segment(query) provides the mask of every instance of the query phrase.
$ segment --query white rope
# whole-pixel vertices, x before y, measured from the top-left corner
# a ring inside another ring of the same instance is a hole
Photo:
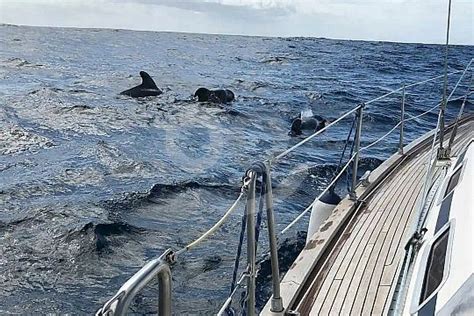
[[[197,239],[175,253],[178,255],[193,248],[204,240],[210,235],[214,233],[225,221],[235,209],[243,196],[243,191],[234,203],[218,222],[206,232]],[[354,154],[335,178],[305,210],[287,226],[282,230],[280,234],[283,234],[293,226],[311,209],[315,202],[325,194],[329,189],[342,175],[356,155]],[[342,116],[324,128],[316,132],[304,140],[273,158],[270,162],[275,162],[316,136],[320,134],[324,131],[352,113],[359,109],[362,105],[360,105],[355,108],[347,112]],[[359,152],[369,149],[387,137],[400,126],[401,122],[398,122],[391,130],[375,141],[364,147],[360,148]],[[450,95],[448,96],[448,100],[451,98],[474,59],[473,57],[465,69]],[[404,121],[407,122],[419,118],[436,109],[439,105],[439,102],[437,105],[422,113],[416,116],[413,116],[409,114],[410,118]],[[376,98],[364,104],[367,104],[375,101],[381,98]],[[423,81],[426,82],[434,79],[434,78]],[[451,74],[460,72],[462,71],[452,72]],[[394,92],[398,91],[402,88],[392,91]],[[439,76],[435,78],[441,78]],[[386,96],[392,93],[384,95]],[[413,86],[413,84],[408,86]]]
[[[444,77],[444,73],[443,75],[441,75],[428,79],[422,81],[407,85],[404,87],[408,88],[423,84],[439,79]],[[457,70],[450,73],[448,73],[448,76],[462,72],[462,70]]]
[[[402,87],[399,88],[394,90],[378,97],[368,101],[364,104],[368,105],[375,102],[387,97],[395,93],[399,92],[404,88]],[[411,84],[405,85],[405,89],[416,86],[436,80],[444,77],[445,75],[444,74],[432,78],[417,82]],[[462,70],[458,70],[452,72],[448,74],[448,76],[462,72]]]
[[[406,114],[410,117],[404,121],[406,122],[417,119],[431,112],[432,112],[439,107],[440,103],[438,103],[433,107],[426,111],[416,116],[414,116],[408,113]]]
[[[460,75],[460,79],[457,82],[455,86],[450,94],[447,99],[449,101],[459,85],[462,80],[469,69],[472,63],[474,62],[474,58],[472,58],[466,67],[463,71],[461,77]]]
[[[187,245],[187,246],[176,252],[176,256],[190,250],[196,246],[216,231],[225,221],[230,215],[237,207],[238,204],[244,195],[244,192],[241,192],[239,196],[233,204],[217,223],[195,240]]]
[[[394,131],[401,125],[401,121],[392,128],[392,129],[378,139],[372,143],[364,147],[360,148],[359,152],[368,149],[372,147],[388,136]],[[471,65],[474,60],[474,57],[468,64],[460,77],[452,91],[446,100],[450,101],[454,93],[458,87],[468,69],[469,69]],[[404,122],[407,122],[421,117],[431,112],[437,108],[442,103],[438,103],[433,107],[426,111],[416,116],[411,116],[413,115],[407,114],[411,117],[408,119],[404,120]],[[445,75],[442,75],[437,78],[440,78]],[[460,72],[462,71],[457,71]]]
[[[368,105],[375,102],[385,98],[388,96],[389,96],[402,90],[404,88],[402,87],[399,88],[394,90],[378,97],[373,99],[366,102],[364,103],[367,105]]]
[[[381,137],[368,145],[359,149],[359,152],[363,151],[372,147],[387,137],[395,130],[401,125],[401,122],[400,122],[397,124],[389,131]]]
[[[447,98],[448,102],[452,100],[451,98],[458,87],[460,83],[464,77],[467,71],[470,67],[473,62],[474,62],[474,58],[470,60],[470,61],[466,67],[462,72],[463,72],[460,78],[457,82],[455,86],[450,94]],[[422,113],[416,116],[414,116],[408,113],[407,114],[410,118],[405,120],[405,122],[411,121],[412,120],[417,119],[433,111],[437,108],[438,108],[441,103],[438,103],[433,107]],[[469,95],[473,93],[471,93],[466,94]],[[462,71],[458,71],[456,72],[460,72]]]
[[[342,175],[348,167],[354,158],[355,158],[356,154],[353,154],[353,155],[344,166],[341,170],[331,182],[318,196],[311,204],[310,206],[309,206],[296,218],[279,233],[283,234],[290,228],[295,224],[311,209],[315,202],[319,200],[329,189],[329,188],[333,186]]]

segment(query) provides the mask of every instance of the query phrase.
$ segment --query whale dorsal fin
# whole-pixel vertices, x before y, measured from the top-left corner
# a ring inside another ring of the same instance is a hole
[[[158,88],[153,80],[149,74],[144,71],[140,71],[140,75],[142,79],[142,84],[140,85],[144,88],[149,89],[154,89],[158,90]]]

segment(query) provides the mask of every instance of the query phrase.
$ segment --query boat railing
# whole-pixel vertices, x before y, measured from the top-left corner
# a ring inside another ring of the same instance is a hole
[[[170,266],[174,261],[174,255],[170,248],[159,257],[150,261],[144,266],[127,281],[110,300],[106,302],[102,308],[95,314],[97,316],[126,315],[131,304],[136,295],[152,281],[157,277],[159,285],[159,302],[158,307],[159,315],[171,315],[171,294],[172,290],[171,285],[171,273]]]
[[[255,223],[257,197],[255,193],[260,192],[260,199],[265,201],[272,273],[272,288],[271,311],[278,313],[284,311],[284,303],[280,294],[280,283],[277,247],[277,235],[283,234],[298,222],[311,210],[314,203],[333,187],[348,169],[352,166],[352,177],[349,195],[351,199],[357,200],[356,189],[358,182],[358,177],[360,154],[381,142],[399,128],[398,152],[403,156],[404,140],[404,131],[406,124],[436,110],[441,104],[437,104],[421,114],[414,116],[406,113],[406,89],[432,82],[444,77],[443,75],[405,85],[381,96],[365,102],[346,112],[337,119],[293,146],[279,154],[261,163],[256,164],[246,171],[239,196],[216,224],[182,249],[175,251],[168,249],[160,257],[149,262],[126,282],[112,298],[95,315],[125,315],[135,295],[157,276],[159,280],[159,315],[171,315],[171,274],[170,267],[181,255],[197,246],[218,230],[237,208],[242,199],[246,196],[245,216],[246,220],[245,227],[247,239],[247,266],[233,286],[231,293],[217,315],[225,315],[231,305],[233,296],[243,287],[247,293],[245,308],[249,316],[255,314],[256,247],[256,221]],[[279,233],[277,233],[274,215],[271,176],[272,167],[279,163],[284,157],[341,121],[355,114],[356,124],[353,153],[332,180],[313,202]],[[367,106],[397,93],[401,93],[400,118],[399,122],[386,133],[371,143],[361,147],[361,141],[364,110]],[[447,100],[451,99],[473,62],[473,57],[464,70],[450,72],[447,76],[462,73]],[[262,188],[257,188],[257,178],[262,179]],[[241,233],[241,242],[243,239],[243,229]]]

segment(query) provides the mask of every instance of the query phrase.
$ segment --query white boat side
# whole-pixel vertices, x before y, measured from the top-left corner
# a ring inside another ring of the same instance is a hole
[[[451,160],[447,166],[447,175],[444,179],[437,193],[436,203],[428,215],[426,223],[426,232],[415,263],[405,305],[404,314],[419,315],[474,315],[474,256],[473,252],[474,232],[474,196],[473,192],[474,166],[474,145],[472,139],[469,147],[455,159]]]

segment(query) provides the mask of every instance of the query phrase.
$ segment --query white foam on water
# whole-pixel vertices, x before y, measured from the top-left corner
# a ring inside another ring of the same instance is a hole
[[[313,113],[311,109],[306,109],[301,111],[301,116],[302,118],[309,117],[313,117]]]

